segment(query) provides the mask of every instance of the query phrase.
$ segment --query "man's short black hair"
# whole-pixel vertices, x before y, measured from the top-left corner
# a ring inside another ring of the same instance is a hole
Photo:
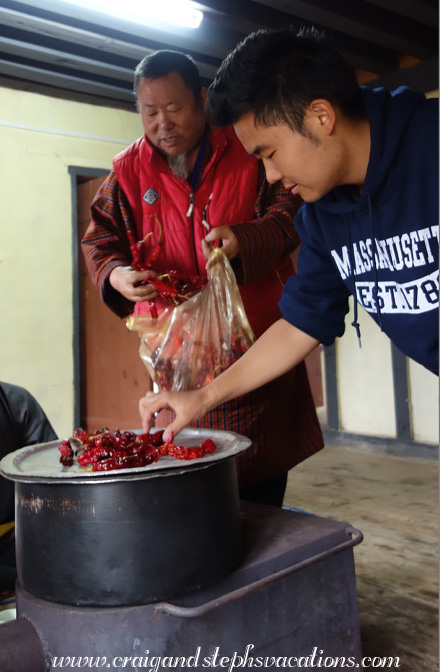
[[[134,94],[137,95],[137,87],[140,79],[144,78],[149,79],[158,79],[166,76],[173,72],[179,73],[186,87],[193,91],[195,98],[198,99],[202,88],[198,69],[191,57],[178,51],[166,50],[160,50],[145,57],[136,67],[134,73]]]
[[[260,30],[247,36],[225,59],[208,91],[207,107],[214,125],[227,126],[234,124],[244,115],[252,112],[256,122],[268,125],[286,124],[294,130],[304,134],[303,122],[306,109],[312,100],[320,98],[326,99],[351,119],[365,118],[359,85],[356,80],[354,70],[332,46],[325,36],[314,28],[295,32],[293,28],[277,30]]]

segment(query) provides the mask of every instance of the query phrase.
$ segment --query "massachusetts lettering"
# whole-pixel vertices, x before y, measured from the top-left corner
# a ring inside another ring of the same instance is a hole
[[[423,268],[418,278],[408,281],[407,270],[426,266],[435,262],[438,257],[439,226],[435,225],[382,240],[370,238],[354,242],[350,248],[344,245],[340,251],[332,250],[332,255],[343,281],[352,276],[356,277],[356,288],[357,300],[368,312],[375,313],[378,305],[381,313],[422,313],[432,310],[438,305],[439,289],[439,270],[423,276]],[[374,268],[378,270],[385,269],[397,274],[395,280],[361,281],[360,276],[367,273]]]

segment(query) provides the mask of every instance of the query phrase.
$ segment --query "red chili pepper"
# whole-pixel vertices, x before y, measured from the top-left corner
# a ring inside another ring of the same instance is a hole
[[[59,446],[59,450],[61,454],[60,459],[60,463],[66,466],[72,466],[74,459],[74,452],[68,440],[64,440]]]
[[[84,467],[94,463],[101,459],[106,458],[115,457],[113,450],[105,447],[93,447],[86,450],[83,454],[78,455],[78,461],[79,465]]]
[[[164,442],[162,441],[164,430],[159,430],[161,431],[151,432],[139,435],[138,437],[142,444],[146,446],[150,445],[153,446],[159,446]]]
[[[196,459],[205,455],[212,453],[216,450],[216,446],[211,439],[206,439],[200,446],[190,447],[178,446],[170,445],[168,449],[168,455],[176,458],[182,460],[189,460]]]
[[[134,270],[142,270],[140,267],[141,263],[142,247],[142,243],[136,241],[132,235],[131,231],[127,231],[128,241],[129,239],[130,248],[132,259],[131,265]]]
[[[169,271],[169,272],[153,278],[147,278],[140,283],[142,285],[149,284],[153,285],[161,297],[175,304],[178,304],[178,298],[185,298],[185,295],[196,290],[202,288],[207,279],[196,276],[182,276],[174,270]],[[160,222],[156,216],[152,215],[157,221],[159,228],[159,240],[147,250],[146,241],[153,232],[149,232],[145,238],[140,241],[136,241],[131,231],[127,231],[127,236],[129,241],[132,258],[131,266],[134,270],[143,271],[150,269],[159,257],[161,251],[163,230]],[[155,300],[148,301],[150,314],[154,318],[158,317],[157,309]]]
[[[93,471],[105,471],[115,469],[133,468],[146,466],[155,461],[155,455],[148,455],[142,452],[141,454],[116,457],[96,462],[93,466]]]
[[[147,252],[146,242],[147,238],[152,235],[152,231],[148,233],[142,241],[136,241],[131,231],[127,229],[127,235],[130,246],[130,248],[132,259],[131,265],[134,270],[143,271],[149,269],[157,259],[161,251],[162,239],[162,232],[163,232],[161,223],[155,215],[152,215],[157,221],[159,228],[159,239]]]
[[[161,249],[161,243],[158,243],[151,248],[147,254],[145,259],[144,264],[146,268],[150,268],[152,265],[157,259],[160,253]]]
[[[175,299],[180,291],[175,287],[160,280],[156,278],[149,278],[149,283],[153,285],[158,293],[163,298],[170,298]]]
[[[174,280],[174,284],[179,283],[181,287],[181,292],[185,291],[185,287],[186,288],[191,290],[200,289],[205,285],[207,281],[204,277],[195,275],[185,276],[180,274],[174,270],[169,270],[163,277],[167,276]]]
[[[158,318],[158,314],[157,310],[156,303],[155,299],[152,300],[148,302],[149,308],[150,313],[151,317],[155,319]]]
[[[204,454],[211,454],[216,451],[217,447],[215,443],[209,437],[202,442],[201,446],[200,446],[203,451]]]
[[[110,458],[108,459],[102,460],[93,464],[93,471],[101,471],[114,470],[120,468],[122,468],[118,466],[118,461],[114,458]]]
[[[153,278],[147,278],[139,284],[150,284],[154,286],[159,295],[163,298],[176,305],[179,299],[185,298],[185,295],[203,287],[207,280],[198,276],[182,276],[176,270],[172,270],[167,273]],[[161,252],[163,231],[162,224],[156,216],[152,215],[155,219],[159,228],[159,240],[147,250],[146,239],[152,235],[152,231],[148,233],[142,241],[136,241],[131,231],[127,230],[127,235],[130,247],[132,257],[131,266],[134,270],[143,271],[150,269],[158,258]],[[153,300],[148,302],[150,314],[155,320],[158,316],[156,302],[157,301]]]
[[[191,456],[190,449],[185,447],[181,446],[170,445],[168,448],[167,453],[170,457],[173,457],[180,460],[184,460],[193,459]]]
[[[82,428],[78,428],[74,430],[73,434],[73,438],[77,438],[78,439],[84,444],[87,440],[87,431]]]

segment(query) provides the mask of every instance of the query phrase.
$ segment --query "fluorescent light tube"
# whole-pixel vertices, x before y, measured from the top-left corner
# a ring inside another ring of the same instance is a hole
[[[168,24],[176,25],[189,28],[198,28],[203,18],[203,13],[191,2],[186,0],[64,0],[62,1],[121,19],[139,24],[163,28]]]

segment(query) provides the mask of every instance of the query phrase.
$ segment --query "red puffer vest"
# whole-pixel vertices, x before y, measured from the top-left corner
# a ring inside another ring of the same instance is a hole
[[[152,243],[159,238],[159,229],[156,218],[161,222],[163,230],[161,253],[152,269],[161,272],[173,269],[184,274],[205,275],[206,262],[200,245],[207,232],[201,221],[205,217],[211,228],[249,221],[255,218],[255,203],[257,195],[258,173],[258,161],[247,154],[232,129],[213,128],[211,140],[214,152],[204,171],[202,182],[194,191],[188,182],[173,173],[166,162],[144,136],[114,158],[113,165],[118,181],[127,197],[135,218],[139,240],[152,231]],[[256,337],[280,317],[278,302],[283,288],[277,272],[271,272],[258,281],[239,288],[248,318]],[[148,303],[136,304],[136,314],[148,312]],[[158,308],[165,305],[158,302]]]

